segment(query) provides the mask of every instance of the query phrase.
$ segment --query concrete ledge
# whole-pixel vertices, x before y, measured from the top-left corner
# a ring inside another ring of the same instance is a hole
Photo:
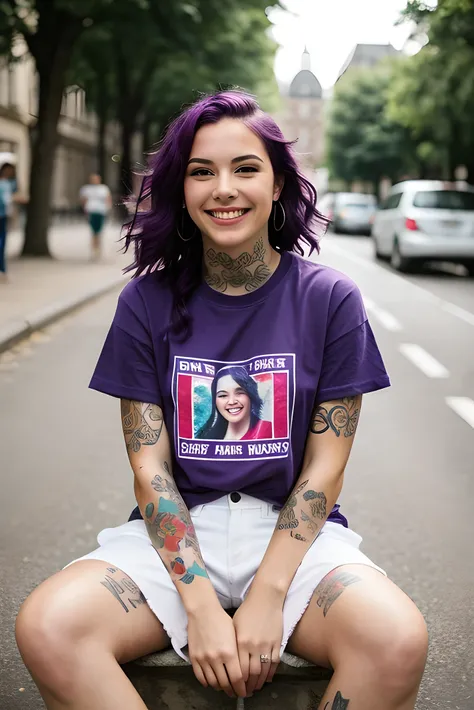
[[[106,282],[105,283],[71,299],[67,299],[59,300],[25,317],[24,320],[12,322],[0,328],[0,353],[8,349],[37,330],[45,327],[55,321],[103,295],[126,282],[126,276],[120,276]]]
[[[217,693],[212,689],[204,689],[195,678],[191,666],[180,658],[171,648],[165,651],[147,656],[124,666],[124,670],[139,693],[149,710],[209,710],[219,708],[223,710],[289,710],[316,710],[332,675],[331,671],[317,667],[291,654],[285,653],[272,683],[268,684],[251,698],[241,699],[230,699],[223,693]]]

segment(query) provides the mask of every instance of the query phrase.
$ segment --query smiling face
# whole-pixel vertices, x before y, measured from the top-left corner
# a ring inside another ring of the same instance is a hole
[[[216,394],[216,406],[218,411],[228,422],[235,423],[242,422],[245,418],[250,416],[251,405],[249,396],[243,388],[235,381],[231,375],[226,375],[218,379]]]
[[[192,148],[184,182],[185,203],[190,216],[201,232],[205,248],[216,247],[230,251],[241,247],[261,236],[268,239],[268,221],[272,207],[272,201],[278,199],[281,189],[277,183],[268,154],[262,141],[241,120],[225,118],[216,123],[203,126],[196,134]]]

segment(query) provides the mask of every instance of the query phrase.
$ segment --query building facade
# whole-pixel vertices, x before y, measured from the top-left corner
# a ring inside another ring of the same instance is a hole
[[[311,70],[311,62],[309,53],[306,48],[302,56],[301,69],[294,78],[289,87],[288,91],[283,93],[281,97],[282,109],[275,117],[287,139],[296,141],[294,148],[297,153],[302,165],[309,171],[320,168],[324,162],[325,149],[324,138],[324,102],[322,88],[317,78]]]

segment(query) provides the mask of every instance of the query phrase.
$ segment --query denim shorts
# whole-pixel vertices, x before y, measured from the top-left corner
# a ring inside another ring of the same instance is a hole
[[[190,510],[207,572],[223,608],[235,609],[242,603],[261,562],[275,527],[279,513],[272,505],[247,495],[232,493],[210,503],[196,506]],[[166,568],[151,542],[143,520],[133,520],[117,527],[104,529],[98,535],[99,548],[79,559],[98,559],[120,569],[132,579],[141,590],[150,608],[160,621],[171,640],[172,646],[179,656],[187,661],[187,616],[179,594]],[[344,564],[361,564],[370,566],[385,574],[384,570],[377,566],[359,549],[362,539],[358,534],[338,523],[326,522],[317,538],[307,552],[293,579],[284,603],[283,636],[281,650],[282,654],[295,627],[305,611],[318,584],[332,570]]]

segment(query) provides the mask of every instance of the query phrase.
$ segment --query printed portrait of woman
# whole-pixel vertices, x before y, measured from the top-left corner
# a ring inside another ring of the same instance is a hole
[[[263,403],[258,391],[257,383],[243,366],[228,366],[222,368],[215,374],[211,388],[212,411],[208,420],[196,434],[196,438],[200,439],[237,440],[246,440],[272,438],[272,423],[261,419],[261,412]]]

